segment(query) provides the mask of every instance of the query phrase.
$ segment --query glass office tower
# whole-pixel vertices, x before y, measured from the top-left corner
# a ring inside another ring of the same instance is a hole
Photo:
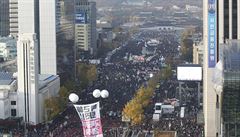
[[[232,41],[227,41],[226,44],[223,44],[220,49],[221,59],[223,62],[223,83],[222,102],[222,109],[221,113],[222,117],[222,136],[227,137],[239,137],[240,135],[240,41],[234,40],[230,40]]]

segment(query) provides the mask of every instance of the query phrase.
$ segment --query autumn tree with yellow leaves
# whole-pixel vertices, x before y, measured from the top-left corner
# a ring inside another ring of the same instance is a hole
[[[149,80],[147,86],[141,86],[137,91],[133,99],[128,102],[125,106],[123,110],[123,115],[128,118],[130,119],[132,125],[137,125],[141,124],[144,119],[144,110],[149,104],[154,93],[155,88],[160,78],[160,74],[157,74]]]

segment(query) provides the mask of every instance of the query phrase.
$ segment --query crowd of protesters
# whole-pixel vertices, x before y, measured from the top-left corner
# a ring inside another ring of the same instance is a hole
[[[157,31],[142,31],[137,35],[138,39],[130,41],[111,56],[111,58],[107,62],[103,62],[97,66],[98,74],[98,78],[79,94],[80,100],[78,103],[92,103],[97,101],[100,99],[95,99],[92,95],[93,89],[99,89],[101,90],[106,89],[109,93],[109,97],[106,99],[101,99],[101,116],[104,136],[111,137],[120,136],[123,132],[123,127],[126,125],[121,121],[122,117],[122,111],[124,106],[134,95],[136,90],[142,85],[147,84],[147,82],[150,78],[150,74],[153,74],[161,70],[166,59],[168,56],[174,57],[178,56],[178,46],[179,44],[176,37],[173,33],[161,33]],[[189,102],[186,104],[189,112],[193,117],[181,119],[176,116],[174,119],[160,119],[159,123],[154,123],[150,120],[153,113],[153,103],[160,101],[164,101],[164,99],[176,97],[177,80],[175,75],[174,75],[165,81],[159,81],[160,85],[160,89],[156,89],[151,105],[147,108],[151,111],[146,111],[147,119],[141,127],[141,130],[152,130],[156,128],[160,130],[168,130],[177,131],[179,137],[197,137],[202,133],[203,129],[202,125],[197,124],[196,119],[196,115],[199,108]],[[83,135],[81,127],[81,122],[73,106],[69,105],[65,110],[49,123],[40,125],[29,129],[28,135],[35,137],[53,136],[60,137],[82,137]],[[159,40],[159,46],[158,44],[151,60],[146,61],[129,61],[124,60],[125,54],[142,55],[141,51],[148,39],[155,39]],[[16,136],[23,136],[25,130],[21,129],[14,129],[10,132]],[[191,93],[186,95],[193,100],[197,98],[195,94]]]

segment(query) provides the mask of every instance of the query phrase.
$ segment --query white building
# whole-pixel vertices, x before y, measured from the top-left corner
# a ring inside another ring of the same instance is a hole
[[[40,40],[39,38],[40,48],[40,70],[40,74],[51,74],[56,75],[57,73],[57,63],[56,65],[57,60],[56,49],[57,51],[56,42],[56,27],[57,23],[56,18],[56,7],[57,5],[56,0],[39,0],[39,32]]]
[[[1,107],[0,115],[0,119],[5,119],[11,117],[16,117],[17,115],[17,84],[17,80],[13,78],[13,74],[11,73],[6,73],[0,72],[0,109]]]
[[[38,1],[32,0],[26,1],[18,1],[18,24],[19,30],[17,46],[17,51],[18,73],[17,79],[18,83],[17,100],[18,112],[18,117],[23,117],[25,123],[29,123],[34,125],[39,123],[43,121],[43,101],[47,94],[52,95],[56,95],[59,89],[59,77],[54,73],[53,68],[56,68],[56,61],[54,57],[56,54],[56,44],[56,40],[54,32],[56,33],[55,26],[55,21],[52,20],[51,17],[55,19],[55,13],[51,8],[52,8],[54,2],[52,1],[47,2],[43,0],[39,3],[35,3]],[[39,76],[39,57],[40,55],[40,70],[43,65],[41,65],[42,62],[52,63],[54,66],[52,68],[45,63],[45,69],[44,73],[50,74],[51,77],[42,78],[42,76]],[[38,10],[43,13],[38,13],[36,9],[38,4],[42,4]],[[39,43],[38,42],[37,35],[40,35],[40,48],[38,48]],[[45,83],[44,87],[40,82],[42,79]],[[45,5],[48,8],[41,7]],[[49,37],[42,36],[44,34]],[[48,48],[44,47],[48,44]],[[54,13],[48,13],[53,11]],[[39,26],[39,21],[40,23],[40,29]],[[53,79],[51,78],[56,77]]]
[[[6,61],[8,60],[12,60],[16,58],[17,54],[16,43],[16,39],[15,39],[12,37],[0,37],[0,58],[2,58]]]
[[[23,1],[15,0],[10,0],[9,4],[10,22],[10,35],[15,36],[13,37],[18,37],[18,34],[24,33],[20,31],[22,31],[29,30],[27,25],[26,24],[24,28],[20,28],[22,24],[19,23],[27,19],[32,21],[34,25],[33,29],[31,26],[30,28],[34,30],[34,33],[36,33],[36,36],[40,45],[39,51],[40,55],[40,57],[39,55],[40,61],[39,70],[41,74],[52,74],[56,75],[57,73],[57,66],[56,61],[57,63],[56,46],[56,35],[57,27],[59,31],[60,19],[56,17],[61,15],[57,12],[56,12],[59,8],[59,3],[56,2],[56,0],[27,0]],[[29,7],[34,7],[35,10],[31,15],[27,13],[27,12],[31,11]],[[23,10],[25,10],[26,14],[27,15],[24,15]],[[25,6],[25,9],[21,8]]]
[[[2,111],[0,111],[0,119],[5,119],[13,117],[22,117],[21,112],[25,110],[22,108],[20,103],[18,100],[18,96],[19,94],[17,88],[17,80],[13,73],[10,73],[0,72],[0,107]],[[38,99],[38,104],[37,108],[39,111],[38,118],[36,119],[40,120],[37,122],[44,122],[46,113],[45,115],[44,101],[45,99],[56,95],[59,90],[59,77],[54,75],[39,75],[39,79],[38,83],[39,87],[39,90],[37,94],[38,96],[37,101]]]

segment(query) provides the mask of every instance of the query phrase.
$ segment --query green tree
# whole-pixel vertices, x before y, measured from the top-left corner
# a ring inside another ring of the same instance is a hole
[[[184,31],[181,36],[181,46],[180,50],[181,54],[181,58],[186,61],[191,62],[192,62],[193,58],[193,40],[191,38],[193,34],[196,31],[193,29],[188,29]]]
[[[67,88],[63,86],[60,88],[59,95],[59,97],[63,98],[66,102],[68,99],[69,92]]]
[[[72,80],[67,80],[63,85],[66,89],[70,91],[70,90],[74,90],[75,88],[75,82]]]
[[[97,79],[97,70],[96,65],[90,65],[82,63],[78,63],[80,64],[77,64],[77,75],[80,85],[81,89],[83,89],[87,87],[89,83],[90,83]]]
[[[64,106],[65,107],[63,102],[61,98],[57,97],[53,97],[46,99],[44,103],[45,110],[47,110],[44,112],[48,114],[46,114],[47,116],[47,120],[51,120],[52,119],[63,110]]]
[[[183,39],[181,43],[181,47],[180,50],[182,59],[186,60],[184,61],[192,62],[193,58],[193,43],[192,39],[188,38],[187,39]]]
[[[88,81],[90,81],[91,82],[96,80],[97,78],[97,70],[96,65],[89,65],[89,69],[87,71],[87,77]]]

